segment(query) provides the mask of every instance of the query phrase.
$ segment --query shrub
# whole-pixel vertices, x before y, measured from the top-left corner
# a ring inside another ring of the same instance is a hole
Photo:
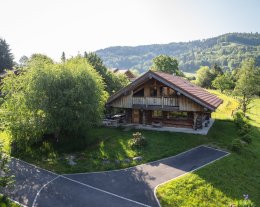
[[[244,123],[238,131],[239,135],[243,136],[249,133],[250,133],[251,129],[251,125],[247,122],[249,121],[245,121]]]
[[[251,144],[252,142],[252,135],[248,133],[244,135],[241,137],[241,140],[247,143],[247,144]]]
[[[236,112],[234,115],[234,122],[237,128],[240,129],[242,128],[246,121],[242,113],[240,112]]]
[[[7,188],[11,186],[14,182],[14,177],[11,173],[11,170],[9,166],[10,158],[7,154],[6,155],[3,149],[3,144],[4,143],[0,142],[0,191],[2,192]]]
[[[234,114],[234,122],[236,126],[238,129],[238,133],[240,137],[240,139],[248,144],[252,143],[252,137],[250,133],[251,131],[251,125],[249,123],[248,119],[244,117],[242,113],[238,112]],[[234,151],[238,150],[236,145],[237,145],[238,141],[237,143],[235,142],[233,143],[232,141],[232,150],[234,147]],[[233,146],[234,144],[235,146]]]
[[[133,137],[130,141],[130,145],[132,148],[135,147],[139,148],[143,147],[147,145],[147,140],[142,135],[140,132],[135,132],[137,133],[133,133]]]
[[[231,144],[231,150],[237,153],[241,153],[241,151],[243,147],[243,145],[240,139],[237,138],[233,140]]]

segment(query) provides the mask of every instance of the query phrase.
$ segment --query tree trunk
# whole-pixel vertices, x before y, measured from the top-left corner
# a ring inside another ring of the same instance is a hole
[[[244,93],[243,95],[242,108],[243,114],[245,117],[247,107],[246,104],[246,97]]]

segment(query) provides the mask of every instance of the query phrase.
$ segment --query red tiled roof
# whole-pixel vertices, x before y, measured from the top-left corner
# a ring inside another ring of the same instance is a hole
[[[167,82],[169,86],[178,91],[184,95],[190,98],[201,105],[205,106],[210,109],[215,110],[222,102],[223,104],[223,100],[214,95],[210,93],[204,89],[196,85],[181,77],[162,72],[157,72],[149,71],[124,88],[120,90],[114,94],[108,99],[108,103],[112,102],[114,100],[123,94],[136,87],[140,84],[144,82],[148,79],[152,77],[158,80],[158,81],[162,81]]]
[[[161,72],[152,72],[154,73],[172,84],[181,89],[190,95],[199,100],[209,105],[215,109],[222,103],[223,103],[223,100],[214,95],[210,93],[204,89],[196,85],[181,77],[172,75],[167,73]]]

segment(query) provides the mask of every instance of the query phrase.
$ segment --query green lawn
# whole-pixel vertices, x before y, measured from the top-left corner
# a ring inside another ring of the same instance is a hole
[[[251,202],[256,206],[260,206],[260,141],[260,98],[253,101],[254,108],[248,114],[250,118],[250,122],[254,127],[253,132],[254,136],[253,143],[245,148],[241,154],[233,153],[229,156],[199,170],[181,177],[159,187],[157,191],[157,195],[163,207],[170,206],[185,207],[183,206],[195,207],[199,206],[203,207],[214,206],[229,206],[234,203],[237,206],[248,206],[243,199],[243,194],[248,194]],[[215,114],[223,121],[217,121],[213,129],[208,136],[214,144],[224,148],[229,146],[231,139],[237,136],[232,121],[224,121],[224,117],[229,118],[224,114]],[[220,107],[220,111],[225,112],[225,105],[237,105],[233,103],[228,104],[224,102],[224,106]],[[228,100],[226,96],[224,100]]]
[[[118,128],[98,128],[92,129],[86,132],[89,139],[96,140],[92,146],[86,146],[85,140],[78,140],[74,138],[62,144],[56,144],[48,142],[26,149],[22,154],[21,152],[16,156],[26,161],[58,173],[72,173],[81,172],[98,171],[123,168],[140,164],[132,161],[133,156],[143,156],[142,164],[143,163],[174,155],[202,144],[207,144],[219,147],[228,150],[233,139],[237,137],[237,132],[232,120],[231,113],[238,105],[234,99],[221,94],[215,91],[210,91],[221,97],[225,101],[213,115],[216,120],[208,135],[207,136],[178,133],[147,131],[141,131],[148,141],[148,145],[144,148],[139,150],[132,150],[129,144],[129,141],[136,130],[128,131]],[[157,194],[163,206],[230,206],[231,203],[242,202],[243,194],[249,194],[250,198],[256,205],[260,205],[260,196],[258,196],[260,191],[260,123],[260,99],[256,99],[254,103],[255,107],[249,113],[251,123],[254,127],[254,139],[252,144],[245,148],[240,155],[233,153],[229,156],[218,161],[213,164],[161,186],[158,190]],[[71,155],[75,156],[76,165],[72,166],[68,165],[68,157]],[[8,137],[6,133],[2,132],[0,138],[5,140],[7,152],[8,150]],[[132,160],[129,163],[123,160],[126,159]]]

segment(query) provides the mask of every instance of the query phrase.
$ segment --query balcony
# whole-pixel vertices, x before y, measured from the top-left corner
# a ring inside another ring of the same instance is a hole
[[[132,97],[132,104],[133,108],[148,109],[154,109],[152,110],[161,109],[165,109],[165,110],[169,109],[170,110],[179,108],[178,98],[177,97],[175,98],[157,97]]]

